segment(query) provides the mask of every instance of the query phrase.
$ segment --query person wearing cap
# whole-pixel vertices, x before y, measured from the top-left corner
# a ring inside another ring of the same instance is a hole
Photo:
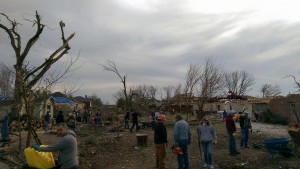
[[[166,119],[165,115],[161,114],[160,114],[157,119],[157,125],[155,126],[154,133],[154,140],[156,151],[156,168],[161,169],[165,169],[165,165],[166,149],[168,140],[167,139],[167,131],[165,126],[164,123]]]
[[[240,154],[236,149],[236,142],[235,138],[236,132],[236,128],[235,123],[233,119],[233,114],[235,113],[231,112],[230,112],[227,117],[226,120],[226,127],[228,135],[229,148],[229,152],[230,154],[228,155],[236,156],[234,155]]]
[[[189,169],[189,165],[188,148],[189,143],[190,145],[191,139],[191,130],[189,124],[184,120],[180,114],[176,115],[176,122],[175,122],[173,131],[174,139],[175,143],[181,148],[182,152],[182,154],[177,154],[178,169]]]
[[[249,133],[249,129],[250,131],[252,130],[251,121],[248,115],[249,114],[248,111],[244,111],[244,115],[241,116],[239,122],[241,130],[241,134],[240,147],[243,148],[249,148],[248,145]]]
[[[203,120],[201,124],[197,127],[198,137],[202,147],[204,155],[204,159],[205,163],[204,163],[203,167],[208,167],[211,169],[213,169],[214,168],[212,164],[212,144],[217,142],[217,138],[216,133],[214,128],[211,124],[209,120],[207,118],[203,118]]]

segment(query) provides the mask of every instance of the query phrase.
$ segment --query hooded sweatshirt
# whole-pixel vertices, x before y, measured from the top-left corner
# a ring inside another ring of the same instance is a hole
[[[210,125],[202,124],[203,125],[199,125],[197,129],[198,133],[200,137],[199,138],[200,140],[199,141],[203,142],[207,142],[211,141],[216,140],[217,137],[216,134],[214,127]]]
[[[65,136],[64,136],[57,142],[55,144],[44,147],[42,147],[37,151],[48,152],[52,152],[57,151],[59,152],[58,159],[58,163],[62,165],[61,168],[61,169],[65,169],[70,168],[75,166],[79,166],[78,157],[78,153],[76,136],[75,132],[71,130],[68,130]]]

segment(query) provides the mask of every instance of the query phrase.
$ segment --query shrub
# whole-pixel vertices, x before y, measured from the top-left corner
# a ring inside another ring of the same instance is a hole
[[[288,119],[287,119],[283,117],[281,117],[269,111],[267,112],[265,112],[261,115],[263,115],[263,121],[267,123],[273,124],[277,124],[286,125],[288,124]]]

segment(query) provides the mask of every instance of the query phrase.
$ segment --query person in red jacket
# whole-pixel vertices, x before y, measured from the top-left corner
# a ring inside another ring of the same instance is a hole
[[[236,128],[235,123],[233,119],[233,113],[229,113],[226,119],[226,127],[228,135],[229,152],[230,154],[228,155],[236,156],[234,155],[240,154],[236,149],[236,142],[235,138],[236,132]]]

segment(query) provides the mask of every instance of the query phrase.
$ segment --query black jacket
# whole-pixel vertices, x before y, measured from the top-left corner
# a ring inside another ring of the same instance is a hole
[[[161,144],[169,142],[167,140],[167,131],[165,126],[163,122],[158,122],[156,126],[155,125],[154,136],[154,143],[157,144]]]
[[[252,128],[250,118],[245,116],[246,115],[242,115],[241,117],[240,115],[239,123],[241,128]]]

